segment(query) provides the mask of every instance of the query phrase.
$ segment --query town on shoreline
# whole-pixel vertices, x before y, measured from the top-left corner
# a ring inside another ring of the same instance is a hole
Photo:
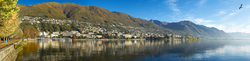
[[[188,36],[184,36],[173,34],[163,34],[152,32],[141,31],[141,29],[145,29],[143,28],[137,27],[127,26],[120,24],[122,25],[110,25],[110,27],[121,27],[129,30],[127,31],[122,31],[113,29],[113,30],[108,29],[94,26],[91,26],[91,24],[87,22],[80,22],[77,20],[65,20],[50,18],[33,17],[27,16],[23,16],[25,17],[19,18],[23,21],[22,22],[31,24],[32,25],[39,30],[39,33],[38,38],[42,37],[55,38],[73,38],[74,35],[75,37],[75,39],[158,39],[173,38],[177,38],[184,39],[182,38],[193,39],[201,39],[198,37]],[[41,23],[48,23],[62,25],[70,26],[71,23],[77,23],[76,25],[78,28],[79,26],[78,31],[72,31],[74,30],[68,31],[59,31],[55,32],[49,31],[42,31],[43,29],[39,28],[39,25],[36,25]],[[97,25],[101,25],[102,24],[96,23]],[[86,24],[84,25],[78,25],[80,24]]]

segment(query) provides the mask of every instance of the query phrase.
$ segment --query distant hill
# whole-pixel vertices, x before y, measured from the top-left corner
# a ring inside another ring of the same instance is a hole
[[[168,23],[164,25],[159,21],[154,20],[153,22],[155,23],[156,22],[158,23],[156,24],[164,27],[167,28],[174,30],[177,30],[182,31],[186,33],[186,35],[193,35],[198,37],[207,38],[225,38],[232,37],[223,31],[217,29],[213,27],[212,28],[201,25],[198,25],[190,21],[183,21],[172,23]],[[151,22],[153,21],[151,20],[150,20]]]
[[[236,39],[250,39],[250,33],[237,32],[232,32],[234,33],[228,33],[229,35]]]
[[[163,33],[172,33],[173,31],[173,30],[162,27],[155,24],[146,20],[138,18],[133,17],[127,14],[120,12],[115,12],[117,11],[111,12],[103,8],[95,6],[92,6],[78,5],[74,3],[63,3],[50,2],[46,3],[42,3],[33,5],[26,6],[28,5],[23,5],[19,4],[18,6],[20,7],[19,15],[22,16],[27,16],[42,17],[49,18],[66,19],[75,19],[80,21],[84,21],[92,23],[96,23],[113,24],[119,24],[121,23],[125,25],[136,26],[136,27],[153,28],[159,30]],[[175,32],[183,33],[184,32],[178,31]]]
[[[166,22],[162,22],[158,20],[156,20],[150,19],[152,20],[148,20],[151,22],[161,26],[166,25],[167,25],[168,22],[164,21]]]

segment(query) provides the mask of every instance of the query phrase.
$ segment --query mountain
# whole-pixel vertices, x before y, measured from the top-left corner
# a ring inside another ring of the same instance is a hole
[[[157,21],[154,21],[154,23],[156,22],[158,26],[159,25],[163,27],[168,28],[169,28],[169,29],[182,31],[186,33],[186,35],[190,35],[204,38],[225,38],[232,37],[228,35],[228,34],[221,30],[219,30],[213,27],[212,28],[201,25],[198,25],[190,21],[183,21],[171,23],[164,24],[166,25],[161,24],[161,22]]]
[[[149,20],[149,21],[158,25],[162,26],[164,24],[160,21],[158,20],[154,20],[153,19]]]
[[[51,2],[47,3],[44,3],[27,6],[28,5],[18,5],[20,8],[19,15],[22,16],[27,16],[42,17],[51,18],[68,19],[75,19],[88,22],[97,23],[102,23],[115,24],[122,23],[126,25],[137,26],[150,27],[154,27],[159,28],[159,26],[150,22],[149,21],[138,18],[135,18],[127,14],[119,12],[110,12],[110,11],[100,7],[94,6],[89,6],[79,5],[72,3],[62,3]]]
[[[150,19],[152,20],[148,20],[151,22],[161,26],[166,25],[169,23],[165,21],[162,21],[164,22],[157,20]]]
[[[227,33],[230,35],[234,38],[237,39],[250,39],[250,33],[246,33],[238,32],[234,32],[232,33]]]
[[[42,17],[51,18],[68,19],[75,19],[83,21],[98,23],[108,23],[113,24],[122,23],[126,25],[140,26],[136,23],[130,20],[124,19],[126,18],[121,17],[114,13],[110,12],[110,11],[100,7],[94,6],[89,6],[79,5],[72,3],[62,3],[50,2],[48,3],[43,3],[29,6],[23,5],[19,5],[20,9],[19,13],[21,17],[22,16],[29,16]]]
[[[160,23],[164,24],[162,25],[167,25],[169,22],[164,21]]]
[[[92,6],[78,5],[74,3],[63,3],[50,2],[46,3],[42,3],[33,5],[26,6],[28,5],[23,5],[19,4],[18,6],[20,7],[19,15],[20,17],[25,16],[41,17],[48,18],[66,19],[76,19],[76,20],[94,23],[112,24],[118,25],[121,23],[125,25],[133,26],[137,27],[141,27],[148,28],[146,29],[152,28],[156,30],[161,30],[157,32],[169,33],[173,32],[173,30],[162,27],[155,24],[146,20],[138,18],[136,18],[127,14],[120,12],[115,12],[117,11],[111,12],[103,8],[95,6]],[[178,31],[175,32],[183,33],[184,32]]]

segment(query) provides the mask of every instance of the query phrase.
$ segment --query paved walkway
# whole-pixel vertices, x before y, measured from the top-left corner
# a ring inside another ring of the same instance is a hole
[[[0,49],[1,49],[6,46],[10,45],[16,42],[22,40],[20,39],[12,41],[8,41],[8,43],[1,43],[0,41]]]

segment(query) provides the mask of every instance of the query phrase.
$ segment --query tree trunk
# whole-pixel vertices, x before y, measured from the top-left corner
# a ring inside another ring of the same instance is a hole
[[[3,40],[6,44],[5,38],[4,36]]]
[[[7,39],[8,43],[10,41],[8,36]]]
[[[8,43],[9,41],[8,36],[6,39]]]

